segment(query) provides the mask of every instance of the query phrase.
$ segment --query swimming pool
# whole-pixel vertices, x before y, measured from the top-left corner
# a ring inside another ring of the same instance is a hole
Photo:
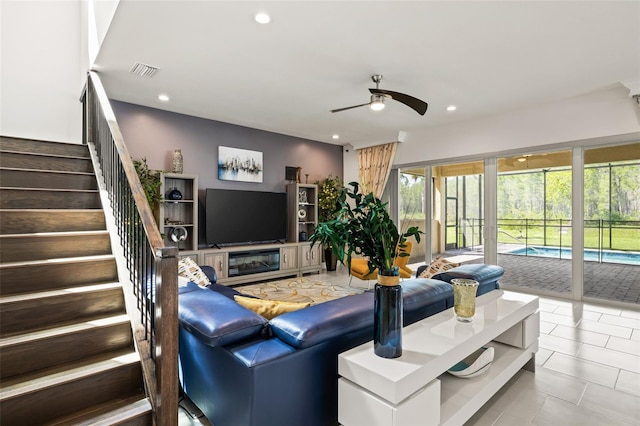
[[[598,250],[590,249],[584,249],[584,259],[588,261],[599,261],[613,263],[618,263],[636,265],[640,265],[640,253],[636,252],[608,251],[604,251],[600,252],[601,258],[600,258]],[[557,258],[568,259],[572,259],[572,251],[569,247],[560,249],[556,247],[532,246],[531,247],[521,248],[506,252],[510,254]]]

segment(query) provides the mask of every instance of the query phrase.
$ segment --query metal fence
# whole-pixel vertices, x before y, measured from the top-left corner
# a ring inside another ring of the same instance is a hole
[[[559,248],[559,257],[562,257],[562,248],[570,249],[572,245],[572,221],[568,219],[534,219],[530,218],[497,220],[498,237],[498,244],[515,245],[523,247],[546,246]],[[597,250],[599,254],[607,250],[613,250],[627,252],[640,252],[640,221],[608,220],[584,220],[584,248]],[[447,244],[454,243],[456,249],[477,249],[484,244],[483,234],[484,220],[476,218],[464,218],[453,224],[447,225]]]

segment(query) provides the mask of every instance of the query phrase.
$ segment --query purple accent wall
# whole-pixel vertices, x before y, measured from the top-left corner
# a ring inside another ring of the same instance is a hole
[[[302,167],[302,182],[305,183],[305,174],[309,174],[308,182],[313,183],[330,175],[343,176],[343,159],[342,146],[334,145],[186,115],[112,100],[111,103],[130,155],[135,159],[146,158],[151,169],[171,171],[173,150],[178,148],[182,150],[184,166],[183,173],[197,175],[199,184],[200,224],[199,246],[203,248],[205,226],[204,222],[205,188],[211,188],[282,192],[286,191],[285,166]],[[217,163],[218,149],[219,145],[263,152],[264,166],[263,183],[256,183],[218,180]]]
[[[183,151],[184,173],[198,175],[200,191],[206,188],[217,188],[265,191],[285,191],[285,166],[302,167],[302,182],[305,183],[305,174],[309,174],[308,183],[314,183],[330,174],[342,176],[343,166],[342,146],[334,145],[186,115],[166,111],[112,100],[111,103],[130,154],[135,159],[146,157],[150,168],[171,171],[173,149],[179,148]],[[218,145],[263,152],[264,171],[262,183],[251,183],[219,180],[217,176]]]

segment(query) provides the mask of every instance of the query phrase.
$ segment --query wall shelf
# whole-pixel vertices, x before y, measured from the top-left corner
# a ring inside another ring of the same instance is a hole
[[[288,238],[290,242],[299,243],[299,262],[301,273],[321,272],[322,268],[322,262],[321,245],[316,245],[312,248],[311,243],[307,242],[318,223],[318,211],[317,207],[318,199],[318,187],[314,184],[291,183],[287,185],[288,205],[288,226],[289,234]]]
[[[157,221],[161,234],[163,234],[165,245],[178,247],[180,251],[185,250],[194,251],[198,250],[198,203],[197,199],[198,189],[198,179],[196,175],[189,175],[163,172],[160,175],[161,184],[160,191],[164,198],[157,207]],[[183,241],[174,242],[171,238],[171,231],[177,227],[184,227],[187,231],[187,238]],[[179,190],[182,195],[182,200],[171,200],[167,199],[168,194],[175,188]]]

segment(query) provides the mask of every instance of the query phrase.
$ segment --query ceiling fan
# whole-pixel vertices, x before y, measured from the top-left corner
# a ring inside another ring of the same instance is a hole
[[[387,90],[379,89],[379,84],[384,76],[381,75],[373,75],[371,77],[377,88],[370,88],[369,90],[371,94],[370,102],[363,104],[347,107],[331,110],[332,113],[340,112],[343,111],[368,105],[374,110],[378,111],[384,109],[384,101],[387,99],[395,100],[404,104],[413,109],[420,115],[424,115],[427,110],[428,104],[421,100],[409,95],[397,92]]]

